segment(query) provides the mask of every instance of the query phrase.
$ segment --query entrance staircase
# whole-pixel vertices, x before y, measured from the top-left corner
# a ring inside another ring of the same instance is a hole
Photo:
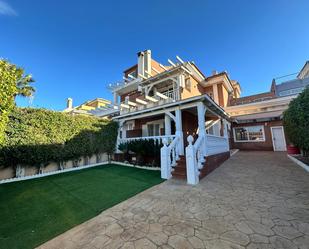
[[[230,151],[218,154],[205,157],[205,162],[203,163],[203,167],[198,171],[200,172],[199,177],[200,180],[209,174],[218,167],[225,161],[230,157]],[[186,157],[184,156],[179,156],[179,160],[176,161],[176,165],[172,168],[174,169],[172,172],[172,177],[176,179],[186,180],[187,178],[186,163]]]

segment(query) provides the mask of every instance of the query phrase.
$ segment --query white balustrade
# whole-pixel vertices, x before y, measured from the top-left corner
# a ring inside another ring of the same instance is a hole
[[[176,136],[177,135],[164,135],[160,136],[150,136],[138,137],[124,138],[120,139],[120,143],[123,143],[136,140],[152,140],[156,141],[160,143],[163,143],[163,139],[167,138],[167,143],[170,144]]]
[[[171,177],[172,167],[176,165],[176,161],[179,159],[179,155],[178,144],[180,140],[180,136],[172,136],[174,138],[170,144],[167,137],[171,137],[171,136],[167,136],[162,139],[163,145],[160,152],[161,152],[161,178],[166,179],[170,179]]]

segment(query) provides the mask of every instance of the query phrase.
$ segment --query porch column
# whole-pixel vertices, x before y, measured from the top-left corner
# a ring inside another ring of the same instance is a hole
[[[197,106],[198,120],[199,136],[203,136],[204,138],[204,142],[203,140],[204,145],[202,146],[203,148],[203,154],[206,155],[207,146],[206,141],[206,132],[205,121],[205,117],[206,107],[203,102],[199,102]]]
[[[184,155],[184,148],[183,135],[182,124],[182,120],[181,111],[179,107],[175,110],[175,115],[176,123],[175,121],[176,129],[176,135],[180,137],[180,140],[178,146],[179,155]]]
[[[115,149],[117,153],[121,153],[121,152],[118,148],[119,144],[120,144],[123,137],[123,133],[124,121],[119,121],[118,124],[119,125],[118,130],[117,140],[116,145],[116,149]],[[120,132],[122,132],[122,137],[120,136]]]
[[[171,117],[169,115],[165,114],[165,120],[164,118],[165,124],[165,135],[171,135]]]
[[[114,101],[114,105],[118,105],[118,96],[116,92],[117,91],[113,92]]]
[[[226,147],[226,151],[229,151],[230,149],[230,143],[228,135],[228,130],[227,125],[228,127],[228,121],[225,119],[223,119],[223,136],[226,138],[227,142]]]

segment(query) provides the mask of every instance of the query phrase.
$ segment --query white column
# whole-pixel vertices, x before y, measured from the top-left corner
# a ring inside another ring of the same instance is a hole
[[[169,115],[165,114],[165,120],[164,118],[165,124],[165,135],[171,135],[171,117]]]
[[[119,121],[118,124],[119,125],[118,128],[118,132],[116,146],[116,151],[117,153],[121,153],[121,152],[118,148],[118,147],[122,140],[123,136],[123,131],[124,121]],[[122,137],[120,137],[120,131],[122,131]]]
[[[205,118],[206,107],[203,102],[199,102],[197,106],[198,118],[198,124],[199,132],[199,136],[203,136],[204,138],[203,143],[204,143],[202,147],[203,149],[203,155],[206,156],[207,146],[206,135]]]
[[[182,124],[182,120],[181,111],[179,107],[175,110],[175,114],[176,122],[175,121],[176,129],[176,135],[179,136],[180,140],[179,139],[178,147],[179,155],[184,155],[184,150],[183,135]]]
[[[228,129],[227,128],[228,122],[225,118],[223,121],[223,127],[224,125],[223,130],[223,134],[226,139],[227,144],[226,145],[226,151],[229,151],[230,150],[229,145]]]
[[[114,101],[114,105],[118,105],[118,96],[116,92],[113,92]]]

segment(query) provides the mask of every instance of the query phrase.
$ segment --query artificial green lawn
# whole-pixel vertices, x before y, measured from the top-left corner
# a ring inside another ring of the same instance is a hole
[[[98,167],[31,180],[0,185],[0,248],[10,249],[17,248],[33,248],[75,226],[97,215],[104,210],[111,207],[116,204],[123,201],[148,188],[162,182],[159,171],[153,171],[114,165],[109,165]]]

